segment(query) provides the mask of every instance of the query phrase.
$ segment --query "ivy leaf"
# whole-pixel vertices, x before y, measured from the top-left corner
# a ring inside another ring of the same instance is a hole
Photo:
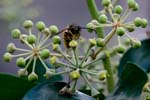
[[[122,72],[123,68],[123,67],[126,63],[131,62],[136,64],[140,66],[138,67],[140,67],[146,72],[150,72],[150,39],[147,39],[141,42],[142,43],[141,47],[136,49],[134,48],[130,48],[123,56],[120,62],[118,69],[118,75],[120,76]]]
[[[108,96],[106,100],[140,100],[140,96],[144,85],[148,80],[148,77],[146,72],[139,66],[135,64],[131,63],[126,63],[128,64],[125,64],[123,68],[122,73],[120,76],[116,86],[115,89],[112,94]]]
[[[25,93],[29,90],[34,86],[36,85],[28,81],[17,77],[12,75],[4,74],[1,73],[0,76],[0,100],[21,100]]]
[[[32,89],[24,96],[23,100],[95,100],[95,99],[85,94],[78,91],[74,94],[72,95],[60,95],[59,92],[62,88],[66,86],[67,84],[63,82],[56,82],[54,83],[50,82],[47,82],[43,83],[39,85],[38,85]]]

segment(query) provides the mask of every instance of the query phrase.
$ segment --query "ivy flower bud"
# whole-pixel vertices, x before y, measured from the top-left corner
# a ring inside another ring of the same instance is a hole
[[[98,21],[101,23],[106,23],[108,18],[107,17],[105,14],[103,14],[98,17]]]
[[[52,40],[53,42],[53,44],[61,44],[61,38],[58,36],[54,36]]]
[[[34,24],[33,23],[31,20],[26,20],[26,22],[25,20],[23,24],[24,28],[28,29],[33,27]]]
[[[99,38],[96,40],[96,45],[99,47],[103,47],[105,45],[104,40],[105,39]]]
[[[5,53],[3,56],[3,60],[6,62],[10,62],[12,58],[12,55],[9,53]]]
[[[38,21],[36,24],[36,28],[40,31],[42,31],[46,26],[44,22],[42,21]]]
[[[96,39],[89,39],[90,45],[91,47],[96,45],[97,43],[96,44]]]
[[[137,2],[136,1],[135,5],[132,10],[135,11],[137,11],[139,8],[139,6]]]
[[[42,33],[46,35],[50,35],[50,32],[48,28],[44,28],[42,31]]]
[[[130,8],[134,8],[136,4],[135,0],[128,0],[127,2],[128,4],[129,9]]]
[[[51,25],[49,28],[49,29],[52,35],[53,34],[60,32],[59,31],[58,27],[55,25]]]
[[[28,75],[28,74],[27,70],[23,69],[19,69],[18,72],[18,76],[20,77],[24,77]]]
[[[121,45],[117,47],[116,50],[118,53],[123,54],[125,51],[125,47]]]
[[[135,48],[140,48],[141,46],[141,41],[137,39],[132,39],[131,42],[132,47]]]
[[[114,11],[115,13],[120,14],[121,14],[123,10],[122,6],[118,5],[116,7],[115,5]]]
[[[31,33],[28,37],[27,35],[27,40],[29,44],[32,44],[36,42],[36,36],[32,34]]]
[[[105,6],[109,6],[109,5],[111,2],[111,0],[102,0],[102,5]]]
[[[125,42],[125,46],[126,44],[127,46],[131,44],[131,40],[128,38],[126,38],[124,44]]]
[[[91,23],[93,24],[93,28],[94,27],[99,25],[99,22],[96,20],[92,20]]]
[[[11,34],[12,38],[17,39],[20,37],[21,33],[22,32],[18,29],[15,29],[11,31]]]
[[[21,34],[19,39],[21,43],[25,43],[23,42],[27,40],[27,35],[25,34]]]
[[[134,20],[134,24],[136,27],[140,27],[142,24],[142,19],[140,17],[136,17]]]
[[[44,49],[40,52],[40,56],[44,59],[47,59],[50,55],[50,51],[48,49]]]
[[[31,81],[37,81],[38,80],[38,76],[35,72],[31,72],[28,77],[28,80]]]
[[[116,32],[118,36],[123,36],[125,33],[125,29],[122,27],[117,27]]]
[[[69,42],[69,46],[73,48],[77,47],[78,43],[77,41],[73,40]]]
[[[47,79],[48,79],[55,75],[55,73],[56,73],[54,69],[50,69],[46,70],[46,72],[43,76]]]
[[[7,46],[7,52],[12,53],[16,50],[16,47],[14,43],[9,43]]]
[[[135,30],[135,26],[128,26],[130,27],[126,27],[127,31],[129,32],[133,32]]]
[[[16,62],[16,63],[18,67],[23,67],[21,68],[25,67],[26,63],[26,60],[22,57],[21,57],[17,59]]]
[[[50,58],[50,64],[54,65],[56,63],[57,59],[57,58],[58,57],[54,56]]]
[[[59,44],[52,44],[52,49],[53,51],[57,51],[57,50],[59,46]]]
[[[93,23],[88,23],[86,26],[88,32],[92,33],[95,28],[95,25],[91,24]]]
[[[104,81],[107,77],[107,71],[103,70],[105,71],[101,71],[99,74],[99,79],[100,81]]]
[[[78,70],[75,70],[70,73],[70,77],[72,80],[76,80],[80,78],[80,74]]]
[[[142,22],[141,27],[143,28],[147,27],[148,23],[146,19],[142,19]]]

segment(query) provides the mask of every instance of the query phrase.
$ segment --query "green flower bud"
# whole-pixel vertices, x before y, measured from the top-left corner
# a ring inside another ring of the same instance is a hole
[[[141,27],[143,28],[147,27],[148,23],[146,19],[142,19],[142,23]]]
[[[36,28],[40,31],[42,31],[46,26],[44,22],[42,21],[38,21],[36,24]]]
[[[121,45],[117,47],[116,50],[118,53],[123,54],[125,51],[125,47]]]
[[[104,81],[107,77],[107,71],[101,71],[99,74],[99,79],[100,81]]]
[[[137,2],[136,1],[135,5],[132,10],[135,11],[137,11],[139,8],[139,6]]]
[[[28,74],[27,70],[23,69],[19,69],[18,72],[18,76],[20,77],[24,77],[28,75]]]
[[[26,20],[26,22],[25,20],[23,24],[24,28],[28,29],[33,27],[34,24],[33,23],[31,20]]]
[[[78,70],[75,70],[70,73],[70,77],[72,80],[76,80],[80,78],[80,74]]]
[[[57,50],[59,46],[59,44],[52,44],[52,49],[53,51],[57,51]]]
[[[57,58],[58,57],[54,56],[50,58],[50,62],[53,66],[56,62],[57,60]]]
[[[102,0],[102,5],[105,6],[109,6],[109,5],[111,2],[111,0]]]
[[[25,67],[26,63],[26,60],[22,57],[21,57],[17,59],[16,62],[17,66],[22,68]]]
[[[104,47],[105,43],[104,44],[104,39],[100,38],[99,37],[96,41],[97,46],[100,47]]]
[[[120,14],[121,14],[123,10],[122,6],[118,5],[116,7],[115,5],[114,11],[115,13]]]
[[[141,41],[137,39],[132,39],[131,42],[132,47],[135,48],[140,48],[141,46]]]
[[[107,16],[103,14],[99,16],[98,21],[101,23],[106,23],[108,18],[107,17]]]
[[[25,43],[23,42],[26,41],[27,39],[27,35],[25,34],[21,34],[19,39],[21,43]],[[23,40],[24,40],[24,41],[23,41]]]
[[[96,39],[89,39],[90,45],[91,46],[95,46],[96,44]]]
[[[32,44],[36,42],[36,36],[32,34],[31,33],[28,37],[27,35],[27,40],[29,44]]]
[[[40,56],[44,59],[47,59],[50,55],[50,51],[48,49],[44,49],[40,52]]]
[[[129,26],[125,28],[129,31],[127,32],[133,32],[135,30],[135,26]]]
[[[59,31],[58,27],[55,25],[51,25],[49,28],[50,32],[53,34],[60,32]]]
[[[50,33],[49,28],[44,28],[42,31],[42,33],[46,35],[50,35]]]
[[[142,19],[140,17],[136,17],[134,20],[134,24],[136,27],[140,27],[142,24]]]
[[[5,53],[3,56],[3,60],[6,62],[10,62],[12,58],[12,55],[9,53]]]
[[[116,32],[118,36],[123,36],[125,33],[125,29],[122,27],[117,27]]]
[[[9,43],[7,46],[7,52],[12,53],[16,50],[16,47],[14,43]]]
[[[61,38],[58,36],[54,36],[52,40],[53,42],[53,44],[61,44]]]
[[[54,71],[56,70],[50,69],[49,70],[48,69],[44,75],[43,75],[46,79],[50,79],[51,77],[55,75],[56,72]]]
[[[11,31],[11,34],[12,38],[17,39],[20,37],[21,33],[22,32],[18,29],[15,29]]]
[[[78,43],[77,41],[73,40],[69,42],[69,46],[73,48],[77,47]]]
[[[30,81],[37,81],[38,79],[38,75],[34,72],[33,72],[29,74],[28,79]]]
[[[127,2],[128,4],[129,9],[130,8],[134,8],[136,4],[135,0],[128,0]]]
[[[127,45],[127,46],[131,44],[131,40],[128,38],[126,38],[125,41],[125,45]]]
[[[86,26],[88,32],[92,33],[93,31],[93,29],[95,29],[94,25],[92,23],[88,23]]]
[[[115,13],[116,14],[113,14],[114,19],[115,21],[119,21],[120,19],[120,15],[119,15]]]
[[[98,24],[100,23],[96,20],[91,20],[91,22],[93,25],[93,27],[100,25]]]

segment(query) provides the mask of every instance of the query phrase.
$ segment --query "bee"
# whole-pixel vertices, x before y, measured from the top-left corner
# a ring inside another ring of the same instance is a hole
[[[68,26],[64,29],[62,30],[57,34],[62,33],[63,34],[64,44],[67,49],[71,48],[70,47],[69,45],[70,41],[79,39],[81,34],[81,30],[83,29],[87,29],[89,28],[79,26],[79,25],[76,24],[72,24]]]

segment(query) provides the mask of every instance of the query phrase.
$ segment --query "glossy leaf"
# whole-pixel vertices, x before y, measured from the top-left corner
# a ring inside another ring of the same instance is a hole
[[[140,66],[138,67],[140,67],[146,72],[150,72],[150,39],[148,39],[143,41],[142,42],[142,46],[140,48],[134,49],[136,48],[131,48],[125,53],[120,62],[118,69],[119,69],[118,71],[118,75],[120,76],[122,72],[123,68],[122,65],[123,67],[126,63],[131,62],[136,64]]]
[[[145,73],[145,72],[141,67],[136,65],[132,63],[127,63],[126,66],[125,64],[121,75],[120,76],[116,86],[115,89],[112,94],[108,96],[106,100],[140,100],[140,96],[144,85],[147,81],[148,79],[147,73]]]
[[[26,80],[10,75],[6,74],[0,74],[0,100],[21,100],[25,93],[29,90],[34,86],[36,85]]]
[[[28,92],[23,99],[24,100],[95,100],[95,99],[89,96],[78,91],[74,94],[72,95],[60,95],[59,92],[62,88],[66,86],[67,84],[63,82],[55,82],[57,83],[45,82],[47,83],[43,83],[37,86]]]

